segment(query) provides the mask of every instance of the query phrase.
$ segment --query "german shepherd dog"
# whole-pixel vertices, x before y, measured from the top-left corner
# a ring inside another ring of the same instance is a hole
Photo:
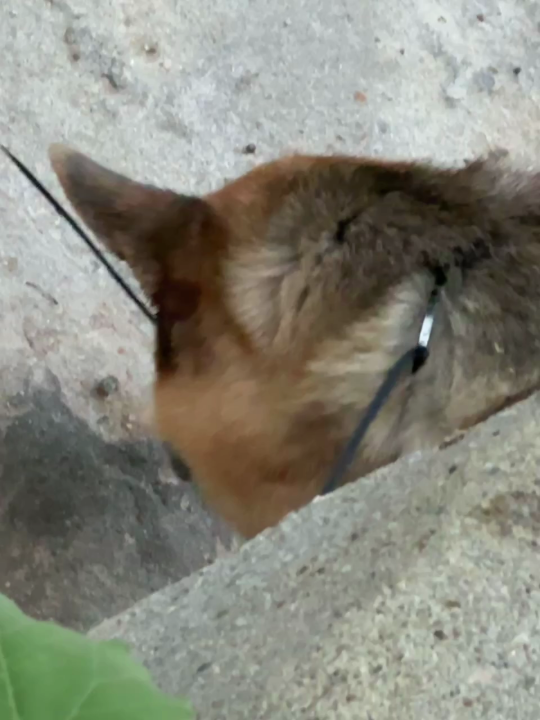
[[[67,148],[55,145],[49,154],[64,191],[79,215],[113,253],[126,261],[157,311],[155,410],[157,432],[187,462],[208,503],[244,537],[250,538],[313,499],[321,490],[331,468],[393,362],[417,342],[433,283],[433,266],[453,269],[459,281],[442,289],[438,316],[434,325],[429,360],[420,371],[403,378],[371,426],[345,479],[350,482],[410,452],[433,446],[537,389],[540,379],[540,175],[512,169],[499,157],[491,156],[456,169],[441,169],[426,163],[393,163],[349,157],[292,156],[265,164],[204,197],[194,197],[134,182]]]

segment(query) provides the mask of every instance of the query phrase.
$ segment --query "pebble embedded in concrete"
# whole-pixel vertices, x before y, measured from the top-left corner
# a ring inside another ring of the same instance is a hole
[[[94,390],[96,395],[102,399],[106,399],[117,393],[119,391],[120,385],[118,378],[112,375],[109,375],[98,381],[95,386]]]

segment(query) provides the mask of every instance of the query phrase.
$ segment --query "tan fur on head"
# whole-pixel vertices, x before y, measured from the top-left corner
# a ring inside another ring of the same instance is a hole
[[[433,280],[431,267],[456,265],[461,279],[459,290],[444,289],[429,364],[400,385],[369,431],[347,480],[352,480],[408,452],[440,442],[447,434],[482,418],[537,386],[540,379],[540,232],[537,175],[513,172],[498,161],[476,162],[460,170],[442,170],[421,164],[380,163],[359,158],[295,156],[264,165],[202,199],[135,183],[100,166],[76,152],[54,146],[51,160],[67,195],[80,215],[113,252],[126,259],[158,310],[156,416],[159,433],[186,460],[209,502],[244,536],[251,537],[309,501],[320,491],[335,459],[394,360],[416,343]]]

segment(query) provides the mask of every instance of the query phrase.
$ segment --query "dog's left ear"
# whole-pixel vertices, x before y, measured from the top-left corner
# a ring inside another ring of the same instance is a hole
[[[85,224],[103,241],[107,248],[129,264],[146,294],[158,303],[163,296],[163,283],[167,288],[174,286],[182,297],[182,284],[186,282],[190,289],[189,296],[193,296],[192,287],[198,284],[200,267],[203,257],[202,237],[205,225],[212,220],[212,210],[204,200],[133,181],[98,164],[83,154],[61,145],[53,145],[50,149],[51,162],[67,197]]]

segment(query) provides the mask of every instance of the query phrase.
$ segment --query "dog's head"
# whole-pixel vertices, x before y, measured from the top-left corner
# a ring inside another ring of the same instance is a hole
[[[185,458],[210,501],[243,535],[252,535],[317,495],[336,455],[395,356],[414,343],[430,286],[429,274],[420,268],[434,246],[441,253],[448,244],[440,214],[446,210],[434,174],[428,167],[382,164],[342,157],[291,157],[261,166],[216,192],[197,198],[133,182],[100,166],[79,153],[56,146],[51,151],[52,162],[67,195],[81,217],[115,254],[127,261],[157,312],[156,369],[156,416],[159,433]],[[354,470],[356,475],[392,459],[396,452],[391,415],[385,415]]]

